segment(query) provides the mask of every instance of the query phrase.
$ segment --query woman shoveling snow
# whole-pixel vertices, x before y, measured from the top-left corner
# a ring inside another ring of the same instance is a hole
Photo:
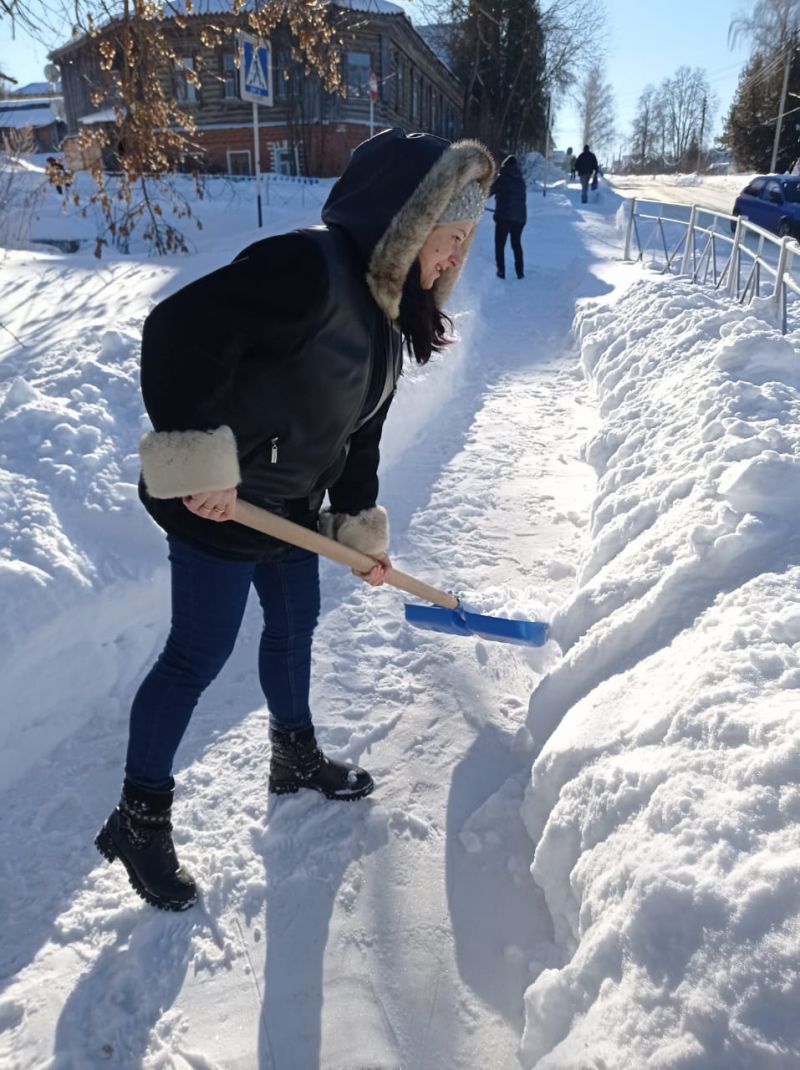
[[[374,783],[366,770],[327,758],[316,743],[309,701],[311,644],[320,606],[318,557],[235,522],[237,498],[329,536],[378,560],[362,577],[374,586],[382,583],[389,568],[387,515],[377,503],[380,435],[401,370],[403,345],[420,365],[447,344],[448,319],[440,309],[456,281],[494,175],[492,156],[476,141],[450,143],[436,136],[386,130],[358,147],[322,210],[323,226],[293,232],[252,244],[231,264],[193,283],[158,305],[145,322],[142,344],[142,391],[154,430],[142,440],[142,502],[167,535],[172,579],[172,626],[164,649],[133,699],[122,798],[95,839],[107,860],[121,859],[137,892],[153,906],[183,910],[196,902],[196,882],[177,860],[172,837],[173,759],[200,696],[221,670],[235,643],[251,583],[265,611],[258,672],[270,714],[270,790],[279,794],[309,787],[333,799],[355,800],[370,793]],[[327,490],[331,507],[319,514]]]

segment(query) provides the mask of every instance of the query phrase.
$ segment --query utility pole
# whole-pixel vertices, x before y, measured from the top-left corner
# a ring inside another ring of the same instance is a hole
[[[707,104],[707,98],[705,94],[702,103],[701,122],[698,149],[698,170],[700,170],[703,153],[704,136],[704,132]]]
[[[550,152],[550,129],[552,110],[552,93],[548,93],[548,102],[545,141],[545,156],[544,169],[543,192],[543,196],[546,196],[548,169],[548,164]]]
[[[784,112],[792,54],[794,50],[794,39],[793,35],[786,43],[785,47],[786,51],[782,88],[779,108],[770,166],[770,173],[775,173],[777,162],[777,157]]]

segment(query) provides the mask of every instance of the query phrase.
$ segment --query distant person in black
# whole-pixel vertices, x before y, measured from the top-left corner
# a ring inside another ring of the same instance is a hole
[[[571,147],[569,147],[566,154],[567,156],[568,167],[570,172],[570,181],[574,181],[576,173],[575,169],[576,163],[576,158]]]
[[[588,199],[588,191],[590,180],[598,175],[599,169],[599,165],[596,156],[590,150],[589,145],[585,145],[583,151],[577,158],[575,165],[581,184],[581,203],[587,203]]]
[[[495,195],[495,249],[497,272],[499,278],[505,278],[505,249],[506,239],[510,236],[517,278],[522,279],[524,275],[524,265],[521,241],[521,234],[526,222],[526,189],[516,157],[510,154],[503,161],[497,176],[491,188],[490,195]]]

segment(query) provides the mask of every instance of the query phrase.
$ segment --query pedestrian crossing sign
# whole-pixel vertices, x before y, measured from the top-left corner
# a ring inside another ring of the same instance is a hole
[[[240,34],[240,94],[243,100],[269,106],[273,105],[271,50],[270,43],[250,35]]]

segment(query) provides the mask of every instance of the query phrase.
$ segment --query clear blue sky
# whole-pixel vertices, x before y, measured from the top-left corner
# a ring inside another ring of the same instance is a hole
[[[743,41],[734,49],[728,48],[728,28],[733,17],[743,12],[751,12],[752,4],[739,0],[670,0],[654,3],[649,0],[603,0],[607,15],[608,30],[605,67],[607,79],[614,89],[618,133],[623,141],[629,136],[637,99],[647,83],[657,85],[682,65],[704,68],[719,103],[711,133],[719,133],[738,84],[739,74],[750,53],[749,44]],[[564,102],[553,128],[557,148],[578,147],[581,139],[581,127],[574,105]]]
[[[741,0],[670,0],[654,3],[650,0],[599,0],[606,7],[608,26],[606,53],[606,72],[615,92],[617,125],[621,140],[628,137],[637,98],[648,81],[657,84],[682,65],[705,68],[719,103],[712,133],[718,133],[735,91],[739,73],[750,51],[745,42],[732,51],[727,44],[728,27],[734,15],[750,9],[752,5]],[[12,41],[10,20],[4,16],[0,21],[0,67],[23,83],[43,80],[47,48],[63,42],[67,35],[51,29],[52,36],[40,45],[18,29],[16,39]],[[581,130],[574,106],[567,100],[557,114],[554,130],[556,147],[579,146]],[[415,0],[400,0],[413,19],[417,14]]]

